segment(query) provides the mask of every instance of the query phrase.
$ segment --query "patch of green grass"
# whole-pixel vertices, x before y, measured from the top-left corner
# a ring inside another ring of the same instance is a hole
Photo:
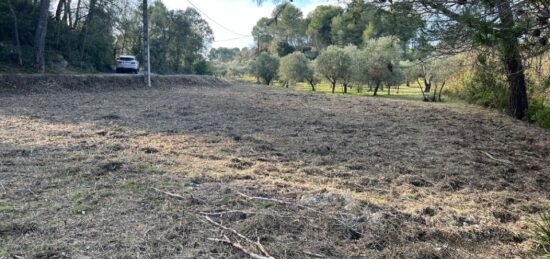
[[[125,181],[121,186],[122,189],[125,190],[132,192],[143,192],[145,189],[146,191],[146,186],[143,184],[138,182],[132,181]]]
[[[69,209],[69,211],[73,214],[84,214],[88,212],[91,208],[90,204],[94,202],[94,200],[92,196],[89,192],[85,191],[79,191],[74,193],[70,196],[70,200],[74,203],[73,204]]]
[[[84,214],[91,210],[91,208],[80,203],[77,203],[70,207],[69,209],[72,214],[78,214],[76,215]]]
[[[398,91],[397,87],[392,87],[389,92],[387,87],[383,90],[379,90],[377,97],[382,98],[415,101],[423,101],[423,96],[420,87],[415,85],[411,84],[409,88],[405,85],[400,86]],[[370,91],[368,87],[365,86],[360,92],[356,87],[348,88],[348,93],[345,95],[358,96],[373,96],[373,91]],[[332,88],[330,84],[326,82],[324,82],[317,84],[315,93],[332,94]],[[288,88],[304,92],[312,92],[311,86],[307,83],[296,83]],[[245,76],[238,79],[241,81],[253,84],[257,83],[255,78],[250,76]],[[457,104],[463,104],[466,102],[456,99],[447,99],[443,97],[444,103],[451,102]],[[343,87],[338,84],[335,90],[335,94],[343,95]],[[283,82],[275,80],[272,87],[283,88]]]
[[[272,202],[264,201],[259,201],[256,203],[259,208],[264,209],[271,207],[274,205]]]
[[[164,168],[162,166],[154,165],[140,165],[139,170],[146,174],[162,175],[167,173],[168,171]]]
[[[536,244],[543,250],[550,255],[550,212],[547,212],[540,214],[540,218],[538,221],[534,221],[530,231],[531,233],[531,237]]]
[[[4,201],[1,201],[0,199],[0,213],[10,213],[14,211],[16,210],[11,206],[11,205]]]
[[[84,192],[75,192],[77,193],[73,193],[70,198],[73,201],[79,201],[83,199],[85,197],[86,193]]]

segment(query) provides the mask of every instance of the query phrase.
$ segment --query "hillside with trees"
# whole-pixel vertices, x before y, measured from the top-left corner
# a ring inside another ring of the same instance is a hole
[[[46,0],[36,1],[11,0],[0,2],[0,72],[15,72],[19,71],[34,72],[111,72],[119,55],[125,54],[136,55],[139,60],[143,60],[142,11],[141,1],[135,0],[114,1],[110,0],[66,0],[52,1]],[[213,32],[207,23],[195,9],[189,8],[185,10],[170,10],[160,1],[155,1],[149,7],[149,18],[152,72],[161,74],[182,73],[210,73],[205,65],[205,54],[209,45],[213,40]]]
[[[505,111],[517,119],[525,119],[546,127],[550,126],[550,72],[547,68],[550,63],[550,36],[548,6],[540,1],[522,1],[513,5],[506,1],[497,3],[444,1],[440,4],[411,0],[394,2],[353,0],[342,1],[340,5],[321,5],[309,14],[305,15],[291,3],[281,3],[273,11],[271,16],[259,19],[252,32],[255,42],[254,56],[265,56],[259,53],[269,53],[272,57],[281,59],[292,53],[298,52],[304,54],[314,65],[315,75],[329,84],[333,94],[338,84],[344,93],[348,93],[349,88],[368,89],[376,96],[379,89],[398,87],[404,85],[422,88],[422,101],[440,101],[446,96]],[[295,71],[304,64],[281,62],[282,69],[273,66],[262,68],[255,67],[266,63],[258,62],[253,58],[246,60],[236,58],[220,60],[213,58],[213,66],[220,68],[218,72],[237,67],[248,67],[247,73],[258,78],[256,71],[270,69],[279,74],[284,86],[288,86],[289,78],[293,78],[292,82],[297,83]],[[299,81],[306,83],[303,77]]]

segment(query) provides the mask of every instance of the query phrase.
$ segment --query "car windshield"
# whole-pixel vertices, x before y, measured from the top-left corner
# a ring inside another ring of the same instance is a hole
[[[124,61],[134,61],[134,58],[126,57],[120,57],[119,60]]]

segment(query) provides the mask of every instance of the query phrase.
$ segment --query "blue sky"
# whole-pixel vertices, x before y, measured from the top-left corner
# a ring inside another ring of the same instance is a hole
[[[188,0],[200,10],[210,17],[211,19],[204,17],[209,23],[214,32],[215,41],[212,47],[249,47],[253,45],[253,37],[244,37],[250,34],[253,27],[260,18],[270,16],[274,6],[269,0],[261,6],[256,5],[253,0]],[[327,0],[295,0],[293,4],[303,10],[305,16],[319,5],[328,4],[335,1]],[[192,5],[186,0],[163,0],[169,9],[184,9]],[[217,21],[217,24],[211,20]]]

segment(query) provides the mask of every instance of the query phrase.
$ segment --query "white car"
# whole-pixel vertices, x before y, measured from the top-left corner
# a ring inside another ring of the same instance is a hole
[[[139,71],[139,62],[136,58],[135,56],[125,55],[118,57],[116,68],[116,73],[132,73],[137,74]]]

